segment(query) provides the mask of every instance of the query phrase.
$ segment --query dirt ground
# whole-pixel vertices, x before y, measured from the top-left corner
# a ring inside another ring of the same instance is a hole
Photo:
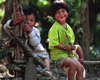
[[[100,65],[84,65],[84,66],[86,69],[86,80],[100,80]]]
[[[86,76],[85,80],[100,80],[100,65],[84,65],[86,72]],[[53,65],[55,64],[51,65],[51,70],[54,74],[57,78],[58,76],[58,80],[66,80],[66,76],[67,78],[65,71],[63,69],[59,69],[55,66]]]
[[[100,65],[84,65],[86,72],[86,76],[85,80],[100,80]],[[67,77],[65,72],[62,67],[61,69],[57,68],[57,66],[53,63],[52,62],[50,68],[53,73],[54,77],[55,75],[57,79],[60,80],[66,80]],[[1,78],[0,80],[2,80]],[[1,74],[1,73],[0,72],[0,74]]]

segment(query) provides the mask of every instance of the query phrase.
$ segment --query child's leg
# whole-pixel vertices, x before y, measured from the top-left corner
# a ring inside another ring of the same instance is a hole
[[[76,65],[75,61],[74,61],[70,58],[69,57],[67,58],[66,59],[63,64],[64,67],[67,68],[69,67],[68,71],[69,72],[65,74],[68,74],[68,80],[73,80],[74,79],[74,75],[76,71]]]
[[[76,61],[77,67],[77,71],[76,80],[83,80],[83,72],[84,68],[82,64],[78,61]]]
[[[46,66],[47,70],[50,70],[50,62],[48,58],[44,59],[43,58],[43,62],[46,64],[47,68]]]
[[[83,64],[84,63],[84,59],[82,60],[81,61],[79,59],[81,58],[83,58],[83,52],[81,48],[80,45],[75,45],[77,47],[76,50],[75,50],[76,52],[75,52],[75,56],[80,61],[81,64]],[[84,75],[84,73],[83,74]],[[84,76],[84,77],[86,77]],[[78,55],[77,54],[78,54]],[[76,55],[77,55],[77,56]],[[84,79],[83,80],[84,80]]]

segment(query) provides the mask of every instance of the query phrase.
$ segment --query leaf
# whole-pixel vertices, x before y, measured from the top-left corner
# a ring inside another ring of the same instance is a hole
[[[3,11],[0,11],[0,15],[3,19],[4,13]]]
[[[48,22],[52,22],[53,23],[55,21],[52,16],[47,16],[48,20]]]
[[[42,6],[40,2],[37,2],[38,7],[42,8],[40,7]]]
[[[43,5],[47,5],[48,3],[48,1],[43,1]]]

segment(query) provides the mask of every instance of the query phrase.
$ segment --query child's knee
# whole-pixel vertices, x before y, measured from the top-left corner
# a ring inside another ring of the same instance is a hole
[[[81,65],[81,66],[81,70],[83,73],[84,69],[83,65]]]
[[[80,65],[78,69],[77,67],[78,71],[83,73],[84,69],[83,65]]]
[[[73,62],[71,63],[70,64],[70,68],[72,68],[72,69],[76,70],[77,66],[78,65],[74,62]]]

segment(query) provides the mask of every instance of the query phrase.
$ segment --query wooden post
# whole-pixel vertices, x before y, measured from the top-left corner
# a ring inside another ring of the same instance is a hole
[[[26,63],[25,74],[25,79],[23,80],[37,80],[37,69],[35,64],[31,64],[33,63],[33,59],[34,58],[30,57],[27,64]]]
[[[13,11],[14,19],[16,19],[18,15],[22,14],[23,12],[22,7],[18,2],[18,0],[13,0]],[[21,46],[17,43],[16,42],[17,45],[14,49],[14,56],[15,60],[22,60],[23,56],[24,52],[23,54],[23,50]],[[22,29],[21,25],[22,23],[19,24],[14,27],[14,31],[15,29],[21,36],[22,34]],[[14,71],[15,73],[14,72],[16,79],[18,77],[22,77],[23,73],[22,73],[18,71]]]

